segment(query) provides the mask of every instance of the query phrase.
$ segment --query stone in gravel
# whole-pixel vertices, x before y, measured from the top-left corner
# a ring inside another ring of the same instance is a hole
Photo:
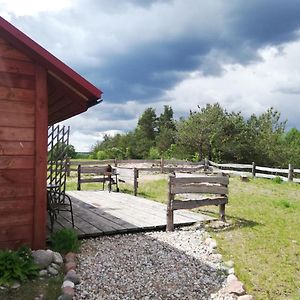
[[[52,267],[57,270],[60,270],[60,265],[59,265],[55,263],[51,263],[51,267]]]
[[[235,281],[230,282],[227,288],[227,291],[232,294],[234,294],[238,296],[244,295],[246,293],[243,283],[237,280]]]
[[[217,247],[217,243],[216,240],[212,239],[211,240],[209,246],[210,248],[215,249]]]
[[[47,270],[49,273],[49,274],[54,276],[58,275],[59,272],[54,268],[50,266],[47,268]]]
[[[37,268],[42,269],[46,268],[52,263],[53,259],[53,252],[48,250],[35,250],[37,251],[32,251],[32,255],[34,260],[34,263],[39,267]]]
[[[69,263],[68,261],[65,265],[65,269],[67,273],[68,271],[73,269],[74,271],[76,268],[76,263],[71,261]]]
[[[12,286],[10,287],[13,289],[17,289],[22,285],[18,282],[14,282]]]
[[[62,289],[66,287],[69,287],[74,288],[75,286],[73,282],[69,280],[65,280],[62,285]]]
[[[39,271],[39,276],[42,277],[46,277],[48,275],[48,271],[44,269]]]
[[[237,277],[233,274],[230,274],[229,276],[228,274],[227,281],[228,284],[234,281],[238,281]]]
[[[240,296],[236,299],[239,300],[253,300],[253,296],[251,295],[242,295],[244,296]]]
[[[53,263],[60,265],[63,263],[63,259],[60,253],[56,252],[53,252]]]
[[[76,254],[72,252],[70,252],[66,254],[65,257],[65,262],[74,262],[76,259]]]
[[[73,296],[66,294],[64,294],[60,296],[59,295],[58,300],[72,300],[73,298]]]
[[[73,290],[75,289],[68,286],[67,286],[63,288],[62,291],[64,295],[70,295],[70,296],[74,297],[75,291]]]
[[[216,254],[214,254],[213,257],[213,261],[220,262],[222,261],[222,255],[218,253]]]
[[[64,278],[64,280],[68,280],[72,281],[75,285],[80,283],[80,278],[76,272],[76,271],[71,269],[71,270],[68,271]]]
[[[231,274],[235,274],[235,272],[234,268],[230,268],[229,270],[228,268],[228,274],[230,275]]]
[[[234,266],[234,262],[231,260],[227,261],[225,261],[224,264],[226,267],[231,268]]]

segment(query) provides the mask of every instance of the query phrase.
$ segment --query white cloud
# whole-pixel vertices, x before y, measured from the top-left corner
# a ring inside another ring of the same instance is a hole
[[[0,11],[1,15],[4,14],[8,19],[12,16],[18,17],[27,16],[35,16],[42,12],[53,12],[62,10],[71,7],[72,0],[53,0],[49,1],[35,0],[0,0]]]
[[[300,60],[297,58],[300,51],[300,40],[283,45],[279,48],[273,47],[267,47],[259,51],[261,61],[248,65],[233,64],[223,65],[224,71],[221,76],[204,76],[200,71],[191,73],[188,78],[179,83],[172,89],[166,92],[165,99],[173,99],[170,103],[175,109],[176,115],[182,115],[187,113],[190,109],[197,110],[197,105],[203,106],[207,103],[211,103],[218,102],[229,110],[241,111],[246,117],[253,113],[260,113],[272,106],[281,112],[284,119],[288,118],[291,124],[289,125],[295,125],[295,121],[298,117],[300,113],[300,107],[297,103],[300,99]]]

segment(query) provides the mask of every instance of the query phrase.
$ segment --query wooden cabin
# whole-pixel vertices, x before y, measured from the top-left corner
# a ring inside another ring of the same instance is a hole
[[[36,249],[45,247],[46,235],[46,200],[47,134],[48,126],[81,113],[99,102],[102,92],[35,42],[4,19],[0,17],[0,248],[9,248],[14,249],[24,244]]]

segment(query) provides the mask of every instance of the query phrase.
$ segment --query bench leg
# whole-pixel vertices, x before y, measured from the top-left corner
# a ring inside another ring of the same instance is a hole
[[[219,206],[219,210],[220,220],[224,222],[226,222],[225,217],[225,204],[220,204]]]
[[[167,222],[166,231],[174,231],[174,213],[173,209],[169,208],[167,210]]]

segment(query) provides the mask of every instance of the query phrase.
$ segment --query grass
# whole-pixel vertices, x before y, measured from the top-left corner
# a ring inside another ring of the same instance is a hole
[[[32,281],[27,282],[22,284],[20,288],[15,290],[12,289],[8,290],[0,290],[0,299],[11,300],[31,300],[38,297],[42,294],[44,295],[43,300],[50,300],[57,299],[61,293],[61,286],[63,279],[60,275],[56,277],[53,277],[46,280],[39,280],[39,279]]]
[[[225,260],[232,259],[235,263],[235,271],[239,279],[244,282],[248,293],[252,294],[255,298],[263,300],[272,299],[285,299],[300,300],[300,185],[295,183],[288,183],[284,182],[279,184],[271,180],[261,179],[252,179],[248,182],[242,182],[237,178],[231,178],[229,188],[229,203],[226,207],[226,214],[227,220],[231,225],[226,229],[218,232],[209,229],[218,242],[219,250]],[[165,179],[151,181],[139,182],[138,195],[164,203],[167,199],[167,183]],[[217,217],[218,207],[209,206],[201,210]],[[92,183],[83,185],[83,190],[102,188],[102,184]],[[123,184],[119,186],[122,192],[132,192],[132,188]],[[76,182],[68,182],[68,189],[76,189]]]

